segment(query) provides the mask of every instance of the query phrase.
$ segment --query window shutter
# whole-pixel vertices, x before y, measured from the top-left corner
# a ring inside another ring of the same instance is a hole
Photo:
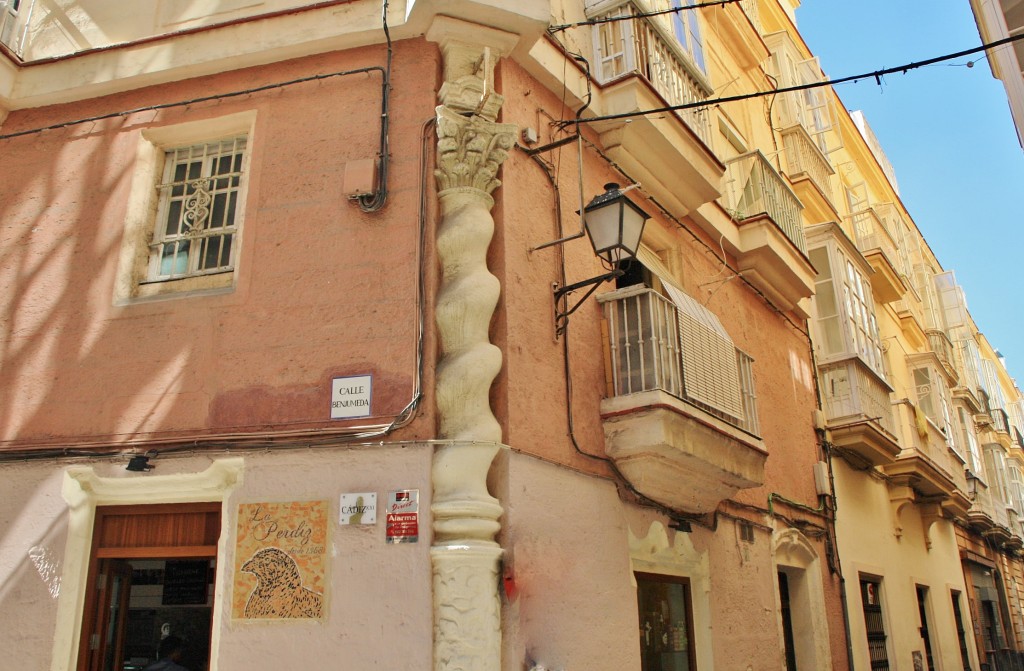
[[[736,348],[717,316],[684,292],[667,282],[665,288],[678,310],[679,337],[683,360],[683,375],[686,392],[688,396],[717,410],[737,418],[744,418]]]

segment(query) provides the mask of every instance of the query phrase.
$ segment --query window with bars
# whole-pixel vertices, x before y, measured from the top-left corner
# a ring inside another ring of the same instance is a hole
[[[951,596],[961,660],[964,669],[971,669],[967,640],[967,632],[961,610],[961,594],[957,591],[952,591]]]
[[[240,136],[229,139],[171,149],[166,152],[163,176],[157,187],[159,202],[154,235],[150,248],[149,281],[165,281],[233,270],[237,243],[239,195],[243,173],[247,137]]]
[[[860,582],[861,594],[871,671],[888,671],[890,667],[888,658],[887,639],[881,601],[881,579],[861,578]]]

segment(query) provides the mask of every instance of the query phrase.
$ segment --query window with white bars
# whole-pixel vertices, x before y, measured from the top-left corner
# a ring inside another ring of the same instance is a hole
[[[162,181],[157,186],[159,201],[153,239],[150,246],[149,281],[163,281],[232,271],[236,258],[239,199],[246,148],[246,136],[170,149],[166,152]]]

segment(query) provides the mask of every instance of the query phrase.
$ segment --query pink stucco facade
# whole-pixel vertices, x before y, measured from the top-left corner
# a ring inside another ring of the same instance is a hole
[[[156,441],[283,429],[329,431],[338,424],[324,421],[330,398],[322,393],[334,377],[370,373],[377,382],[369,424],[388,423],[413,398],[416,362],[419,155],[421,125],[432,116],[438,66],[436,51],[412,40],[397,47],[394,86],[400,92],[391,110],[392,143],[411,150],[396,152],[391,167],[395,188],[385,217],[369,217],[345,199],[342,177],[347,163],[375,156],[380,75],[356,74],[213,102],[135,114],[5,141],[3,285],[15,300],[4,303],[5,387],[2,415],[4,444],[11,449],[41,445],[114,444],[143,439]],[[137,144],[144,129],[219,117],[242,111],[256,111],[235,288],[229,293],[114,305],[114,287]],[[277,64],[47,109],[12,114],[3,126],[6,133],[117,111],[247,89],[308,76],[374,66],[380,59],[379,49],[369,48]]]

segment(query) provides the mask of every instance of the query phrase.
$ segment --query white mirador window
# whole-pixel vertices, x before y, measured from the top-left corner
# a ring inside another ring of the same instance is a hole
[[[884,378],[884,367],[881,344],[869,282],[859,268],[837,247],[828,246],[809,250],[809,258],[819,273],[816,284],[815,303],[817,310],[817,328],[822,332],[818,342],[826,358],[839,357],[852,354],[858,356],[876,373]]]
[[[945,437],[948,445],[959,452],[955,434],[952,427],[950,394],[942,374],[931,364],[912,369],[915,392],[919,407],[931,423],[941,430]]]
[[[677,40],[687,53],[692,57],[695,64],[701,72],[706,72],[706,68],[703,50],[703,42],[697,17],[698,10],[694,9],[673,12],[673,31]],[[671,0],[670,8],[692,7],[696,5],[696,0]]]
[[[150,248],[149,281],[178,279],[206,274],[232,271],[235,259],[240,187],[242,182],[246,137],[239,137],[171,149],[166,152],[162,182],[157,186],[159,202],[153,239]]]

